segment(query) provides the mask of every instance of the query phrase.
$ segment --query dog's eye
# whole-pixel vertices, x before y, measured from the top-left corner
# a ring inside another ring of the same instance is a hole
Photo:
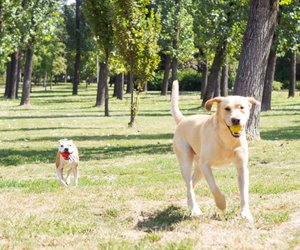
[[[231,111],[231,108],[230,107],[226,107],[225,110],[227,111]]]
[[[245,107],[244,106],[240,106],[240,108],[242,111]]]
[[[63,145],[60,145],[60,147],[63,147]]]

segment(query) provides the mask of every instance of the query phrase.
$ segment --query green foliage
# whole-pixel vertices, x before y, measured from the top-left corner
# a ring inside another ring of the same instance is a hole
[[[180,62],[184,62],[191,58],[195,52],[194,42],[193,23],[193,18],[190,13],[191,7],[191,1],[180,1],[179,6],[176,5],[176,1],[172,0],[156,0],[155,3],[157,4],[159,12],[161,17],[161,23],[162,29],[159,38],[160,49],[162,53],[177,58]],[[179,36],[177,39],[177,30],[179,30]]]
[[[283,83],[282,83],[278,81],[273,81],[272,86],[272,90],[277,91],[281,90],[283,86]]]

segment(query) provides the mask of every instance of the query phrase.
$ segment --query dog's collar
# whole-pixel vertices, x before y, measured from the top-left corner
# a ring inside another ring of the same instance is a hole
[[[241,133],[239,133],[240,134],[235,134],[230,130],[230,126],[228,126],[226,122],[225,123],[225,119],[224,122],[232,136],[235,138],[239,138],[241,135]],[[245,126],[242,126],[242,129],[241,131],[242,133],[242,130],[243,130]]]

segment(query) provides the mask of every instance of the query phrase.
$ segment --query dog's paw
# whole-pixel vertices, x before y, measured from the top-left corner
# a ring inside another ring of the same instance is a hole
[[[66,180],[66,184],[69,185],[70,185],[71,180],[69,179],[71,178],[67,178]]]
[[[242,210],[241,212],[241,216],[242,218],[247,220],[249,223],[253,223],[254,221],[253,217],[250,211],[248,210]]]
[[[201,209],[197,206],[198,207],[193,207],[191,210],[191,216],[194,217],[198,217],[202,216],[203,213],[202,213]]]
[[[225,195],[220,192],[215,192],[217,193],[214,193],[215,202],[217,207],[222,210],[225,210],[226,208],[226,202]]]

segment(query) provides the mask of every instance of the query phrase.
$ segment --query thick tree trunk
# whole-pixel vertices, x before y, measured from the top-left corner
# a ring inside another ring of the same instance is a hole
[[[216,52],[216,54],[212,65],[210,74],[208,78],[208,82],[202,103],[202,106],[204,106],[206,101],[214,97],[215,95],[216,90],[218,91],[219,89],[221,77],[221,69],[226,53],[226,42],[222,42],[224,43],[220,44]]]
[[[21,100],[20,105],[28,105],[30,104],[29,100],[30,96],[31,84],[32,71],[32,67],[33,49],[30,47],[28,47],[26,53],[26,59],[25,66],[23,83],[22,96]]]
[[[81,48],[81,39],[80,28],[81,10],[80,12],[81,4],[81,0],[76,0],[76,17],[75,24],[76,34],[75,32],[76,38],[76,51],[75,62],[74,71],[73,86],[73,90],[72,94],[74,95],[78,95],[78,88],[80,76],[79,74],[80,70],[80,66]]]
[[[100,69],[98,86],[97,91],[96,105],[94,106],[101,106],[104,104],[105,98],[105,89],[108,84],[108,75],[109,73],[108,64],[107,62],[104,62],[100,63]]]
[[[272,84],[273,84],[276,66],[276,48],[273,46],[272,46],[270,51],[266,73],[265,79],[264,83],[263,94],[261,109],[262,111],[271,110],[272,89]]]
[[[174,57],[172,61],[172,82],[176,80],[178,80],[178,62],[177,58]]]
[[[16,50],[11,56],[11,77],[10,88],[10,92],[9,92],[7,97],[11,99],[16,99],[17,86],[18,74],[18,53]]]
[[[289,89],[288,98],[296,96],[295,95],[296,77],[296,64],[297,58],[296,51],[292,51],[290,55],[290,74],[289,85]]]
[[[222,67],[221,82],[221,96],[228,96],[228,80],[229,66],[227,61],[227,59],[225,63]]]
[[[279,5],[279,0],[252,0],[250,6],[249,15],[246,29],[243,40],[243,45],[239,63],[234,91],[234,95],[248,96],[252,96],[259,101],[262,101],[263,88],[268,58],[276,24],[277,16]],[[260,107],[256,106],[253,106],[248,123],[247,128],[248,137],[253,138],[259,138],[260,136],[259,130],[260,112]]]
[[[201,88],[201,99],[203,99],[205,94],[206,89],[208,82],[208,61],[209,60],[205,59],[204,64],[203,62],[201,69],[202,67],[202,71]]]
[[[124,83],[124,74],[123,72],[119,74],[116,77],[115,88],[116,86],[116,98],[122,100],[123,100]]]
[[[170,55],[166,55],[165,64],[164,75],[162,87],[161,94],[162,95],[166,96],[167,94],[169,82],[168,83],[170,69],[171,61],[171,57]]]
[[[106,81],[105,88],[105,114],[104,114],[107,118],[109,115],[109,94],[108,81]],[[108,73],[108,70],[107,71]]]

